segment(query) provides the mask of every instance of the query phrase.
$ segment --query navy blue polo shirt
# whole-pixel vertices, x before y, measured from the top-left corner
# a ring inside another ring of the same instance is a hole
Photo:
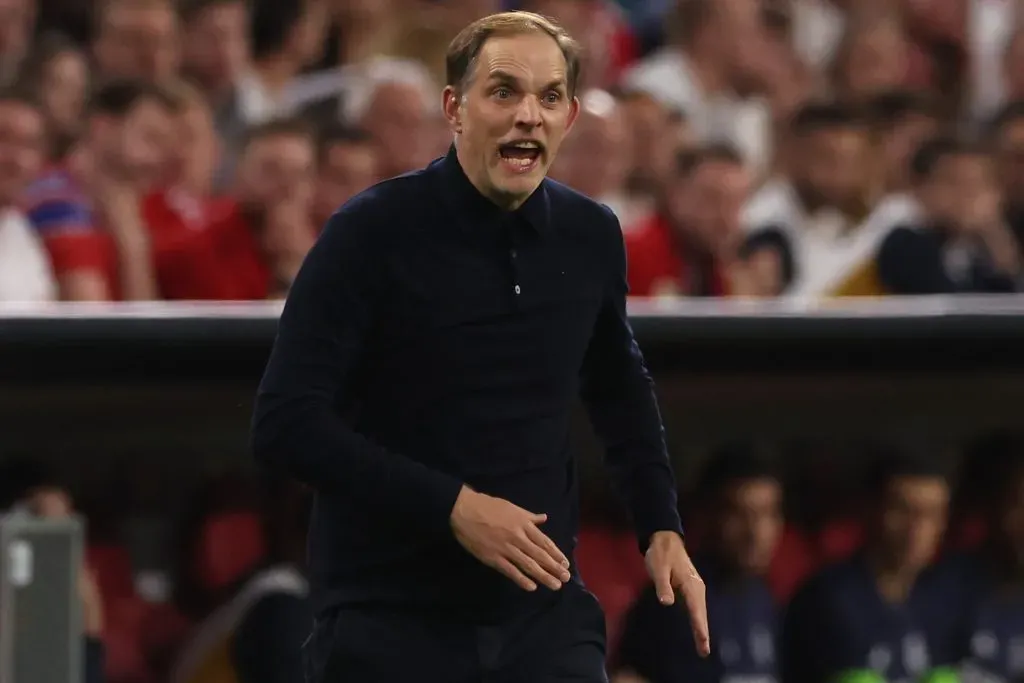
[[[310,532],[310,572],[314,600],[320,609],[340,604],[392,604],[464,611],[478,620],[504,614],[551,597],[546,587],[530,595],[465,552],[450,533],[450,512],[463,484],[550,517],[542,529],[571,557],[578,525],[576,465],[569,443],[571,407],[581,395],[597,431],[607,445],[607,462],[632,514],[642,549],[655,530],[680,530],[673,479],[652,383],[626,317],[625,255],[620,228],[611,210],[549,179],[516,211],[504,211],[480,194],[465,175],[453,150],[424,169],[377,185],[348,201],[331,219],[303,265],[285,305],[271,357],[257,395],[252,434],[255,457],[312,485],[317,492]]]

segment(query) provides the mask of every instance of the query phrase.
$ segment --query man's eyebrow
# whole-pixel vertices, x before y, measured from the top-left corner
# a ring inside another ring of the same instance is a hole
[[[488,81],[511,85],[519,85],[518,79],[508,72],[500,70],[495,70],[488,75]],[[546,84],[542,90],[550,90],[565,89],[568,83],[564,77],[559,77]]]

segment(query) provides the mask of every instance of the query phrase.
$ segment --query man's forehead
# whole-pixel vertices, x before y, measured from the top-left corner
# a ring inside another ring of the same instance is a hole
[[[531,33],[508,36],[493,37],[482,46],[480,57],[480,70],[482,75],[488,78],[501,77],[510,77],[520,80],[536,80],[545,82],[562,81],[566,79],[567,67],[564,55],[555,40],[548,35]]]

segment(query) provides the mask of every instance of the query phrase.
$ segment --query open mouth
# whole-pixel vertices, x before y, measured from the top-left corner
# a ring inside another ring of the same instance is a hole
[[[529,172],[536,167],[543,153],[543,147],[540,143],[533,141],[519,141],[499,145],[499,154],[506,167],[517,173]]]

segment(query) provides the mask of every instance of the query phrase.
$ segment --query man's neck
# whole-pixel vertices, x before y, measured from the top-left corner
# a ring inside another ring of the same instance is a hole
[[[892,604],[902,604],[908,599],[919,574],[919,569],[897,566],[884,560],[880,553],[868,553],[868,563],[878,591],[885,601]]]

